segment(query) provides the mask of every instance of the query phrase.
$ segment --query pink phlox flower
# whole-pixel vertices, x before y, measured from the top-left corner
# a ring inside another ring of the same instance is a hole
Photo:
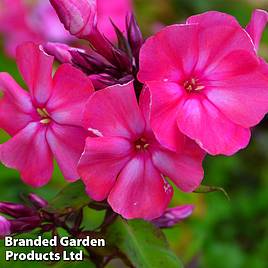
[[[69,42],[73,41],[73,37],[66,31],[58,18],[56,13],[50,4],[48,0],[39,0],[31,4],[21,0],[0,0],[0,33],[3,35],[5,48],[9,56],[15,57],[16,53],[16,47],[24,42],[30,41],[38,43],[44,43],[48,41],[57,42]]]
[[[268,77],[264,70],[268,66],[258,59],[253,41],[246,32],[232,16],[223,13],[211,11],[188,18],[186,24],[180,24],[167,27],[146,41],[141,50],[140,57],[140,70],[138,76],[139,80],[148,86],[152,94],[152,109],[151,124],[157,139],[174,151],[177,147],[174,135],[179,131],[191,138],[205,150],[212,155],[222,154],[231,155],[248,145],[250,138],[250,128],[259,123],[268,111]],[[259,38],[259,31],[255,39],[256,45]],[[257,28],[251,25],[248,29]]]
[[[91,82],[87,76],[77,69],[68,64],[60,65],[52,79],[52,73],[53,57],[49,56],[42,51],[39,46],[32,43],[26,43],[19,46],[17,50],[17,64],[20,72],[24,80],[28,87],[29,92],[22,89],[8,73],[0,73],[0,89],[5,94],[0,101],[0,127],[13,137],[5,143],[0,145],[0,160],[5,166],[16,169],[21,173],[22,180],[31,186],[38,187],[45,185],[51,179],[53,168],[53,157],[55,158],[65,178],[70,181],[77,180],[79,177],[77,173],[77,164],[84,147],[85,142],[88,132],[82,128],[82,110],[87,100],[94,90]]]
[[[113,210],[126,218],[142,218],[150,220],[161,216],[169,203],[173,193],[173,189],[164,176],[169,177],[182,191],[190,192],[200,185],[203,176],[202,161],[205,153],[193,142],[185,136],[179,135],[181,151],[175,152],[169,150],[156,141],[149,122],[151,100],[149,92],[145,87],[141,94],[139,105],[137,102],[132,82],[124,85],[117,85],[98,91],[91,96],[86,106],[84,116],[84,127],[99,137],[89,137],[86,142],[85,150],[79,162],[78,169],[90,197],[98,201],[107,199]]]

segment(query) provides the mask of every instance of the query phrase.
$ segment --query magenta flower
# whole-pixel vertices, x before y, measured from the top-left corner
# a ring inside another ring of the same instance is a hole
[[[79,178],[76,168],[78,161],[83,150],[87,133],[81,126],[82,118],[81,112],[86,102],[93,91],[93,87],[89,79],[80,71],[68,64],[61,65],[56,72],[53,78],[51,77],[53,61],[53,57],[47,55],[36,45],[32,43],[27,43],[18,47],[17,52],[17,61],[18,67],[23,78],[29,89],[29,92],[22,89],[13,79],[8,73],[0,73],[0,88],[3,92],[5,96],[1,99],[0,106],[0,127],[13,137],[10,140],[0,146],[0,159],[2,163],[8,167],[16,169],[20,171],[23,181],[35,187],[43,186],[50,180],[53,169],[53,156],[54,156],[64,176],[68,180],[73,181]]]
[[[55,11],[51,6],[48,0],[40,0],[35,4],[30,5],[21,0],[0,0],[0,32],[4,38],[4,43],[6,51],[10,56],[15,57],[16,51],[16,47],[24,42],[29,41],[39,43],[43,43],[48,41],[59,42],[69,42],[73,40],[73,38],[64,28],[60,22]]]
[[[3,237],[8,236],[6,235],[10,235],[11,231],[10,229],[11,225],[10,227],[10,222],[4,217],[0,215],[0,238]]]
[[[204,150],[213,155],[219,154],[232,155],[240,149],[246,147],[250,139],[250,127],[254,126],[259,123],[268,110],[268,76],[264,74],[264,66],[257,57],[253,43],[249,36],[233,17],[223,13],[215,12],[209,12],[191,17],[184,24],[167,27],[154,36],[148,39],[141,50],[139,79],[148,86],[152,94],[152,108],[151,125],[159,141],[172,149],[176,149],[176,140],[173,136],[180,131],[198,143]]]
[[[113,25],[112,26],[111,19],[121,31],[124,31],[126,27],[126,16],[131,12],[132,8],[132,4],[131,0],[112,0],[108,1],[104,0],[82,0],[78,1],[64,0],[49,0],[57,12],[59,17],[67,30],[73,35],[79,38],[82,38],[90,40],[95,33],[97,27],[99,31],[112,41],[116,41],[116,35]]]
[[[161,216],[169,203],[173,193],[172,188],[163,175],[168,176],[182,191],[189,192],[194,190],[200,183],[203,177],[202,161],[205,153],[185,136],[181,142],[181,151],[177,153],[168,150],[157,142],[149,125],[150,103],[150,96],[149,91],[144,89],[140,98],[140,104],[137,103],[132,82],[123,86],[117,85],[96,92],[89,100],[85,108],[84,123],[85,127],[99,137],[87,138],[85,150],[78,165],[78,171],[86,187],[87,192],[92,199],[99,201],[107,199],[114,211],[126,218],[136,218],[153,219]]]

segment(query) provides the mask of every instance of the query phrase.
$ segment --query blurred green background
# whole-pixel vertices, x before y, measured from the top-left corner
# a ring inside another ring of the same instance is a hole
[[[171,206],[180,205],[186,203],[194,204],[196,207],[193,216],[173,228],[165,231],[172,248],[183,261],[187,268],[263,268],[268,267],[268,118],[252,130],[252,139],[248,148],[231,157],[208,157],[205,162],[205,178],[203,184],[223,187],[228,193],[230,197],[230,202],[221,193],[199,194],[186,194],[176,191]],[[248,23],[252,11],[256,8],[268,9],[268,0],[196,0],[192,1],[186,0],[135,0],[137,18],[146,37],[163,25],[184,21],[188,16],[210,10],[216,10],[226,12],[236,17],[243,27]],[[35,192],[48,199],[52,197],[66,184],[57,168],[51,182],[46,186],[40,189],[32,189],[21,182],[17,173],[0,165],[0,201],[18,201],[21,193]],[[4,56],[1,44],[0,55],[0,71],[8,71],[21,83],[14,61]],[[268,60],[268,35],[266,31],[261,45],[260,54]],[[94,225],[94,218],[89,212],[87,219],[89,225]],[[0,142],[4,142],[9,137],[1,131]],[[6,263],[0,261],[0,267],[6,267]],[[110,267],[121,267],[121,264],[117,263]],[[0,250],[0,260],[4,256]]]

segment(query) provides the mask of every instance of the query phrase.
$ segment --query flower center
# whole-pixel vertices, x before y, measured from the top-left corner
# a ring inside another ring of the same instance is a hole
[[[136,141],[135,142],[135,148],[138,150],[144,150],[148,148],[149,144],[146,140],[147,139],[141,138]]]
[[[195,78],[190,78],[192,79],[186,80],[183,84],[183,85],[186,91],[191,92],[195,91],[199,91],[205,88],[204,86],[199,83],[199,79]]]
[[[37,108],[37,112],[41,118],[40,122],[43,124],[47,124],[51,122],[50,116],[46,109],[44,108]]]

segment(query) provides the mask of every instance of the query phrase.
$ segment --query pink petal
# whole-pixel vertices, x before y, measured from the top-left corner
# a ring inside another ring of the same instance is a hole
[[[212,155],[222,154],[227,155],[231,155],[235,153],[239,150],[246,147],[248,145],[250,137],[250,130],[242,127],[232,122],[223,115],[211,102],[204,98],[193,98],[186,100],[179,110],[177,120],[179,129],[186,135],[197,142],[200,146],[202,148]]]
[[[9,74],[5,73],[0,73],[0,90],[3,90],[4,96],[0,101],[0,128],[4,129],[8,134],[13,135],[26,126],[32,119],[31,115],[33,109],[30,97],[27,92],[22,89],[13,79]]]
[[[92,199],[99,201],[101,201],[107,198],[113,186],[118,175],[122,169],[127,163],[130,159],[130,156],[132,152],[132,146],[126,139],[117,137],[101,137],[97,138],[87,138],[85,150],[79,162],[78,170],[81,177],[86,186],[87,192]]]
[[[260,64],[259,59],[255,55],[253,56],[245,50],[236,50],[231,52],[223,58],[217,62],[212,63],[208,66],[206,71],[208,79],[214,81],[219,81],[231,78],[235,76],[240,76],[240,81],[244,79],[251,73],[258,68]]]
[[[150,90],[152,94],[152,102],[151,121],[151,125],[154,132],[158,141],[164,146],[172,150],[176,151],[181,149],[184,143],[185,137],[179,130],[176,123],[178,106],[181,98],[183,94],[183,90],[178,84],[166,82],[150,82],[146,84]]]
[[[232,16],[228,14],[216,11],[209,11],[201,14],[195,15],[192,16],[187,19],[186,23],[189,24],[194,24],[198,23],[201,27],[211,27],[219,25],[224,25],[233,26],[235,27],[240,26],[237,20]]]
[[[31,113],[33,108],[33,106],[29,94],[19,86],[13,78],[7,73],[0,73],[0,89],[8,99],[12,100],[15,105],[22,111],[26,113]]]
[[[203,156],[197,153],[189,154],[185,152],[180,154],[166,150],[162,149],[152,150],[152,157],[155,167],[159,169],[161,173],[170,178],[176,185],[180,189],[185,192],[191,192],[197,188],[200,185],[204,175],[204,170],[203,172],[202,164]],[[200,151],[200,148],[196,148],[197,151]]]
[[[67,124],[81,126],[82,122],[83,109],[90,96],[94,91],[93,85],[88,77],[84,73],[68,64],[62,64],[58,69],[53,79],[53,89],[49,100],[46,107],[50,114],[53,119],[57,122],[61,124]]]
[[[142,218],[148,220],[160,217],[163,213],[171,200],[173,193],[172,187],[167,183],[153,165],[149,155],[146,153],[141,153],[132,159],[122,171],[119,176],[108,198],[108,201],[114,211],[120,214],[125,218],[129,219],[136,218]]]
[[[154,36],[147,39],[140,52],[140,70],[138,74],[138,77],[141,82],[150,81],[162,81],[166,79],[168,81],[177,81],[183,77],[185,72],[191,72],[197,60],[198,38],[198,32],[199,28],[198,25],[174,25],[165,28]]]
[[[246,28],[246,30],[252,39],[253,42],[255,46],[256,50],[258,50],[260,41],[262,37],[263,32],[268,22],[268,14],[266,11],[258,9],[256,9],[252,14],[251,20],[250,21]]]
[[[227,78],[223,80],[212,83],[209,89],[206,93],[209,100],[228,118],[236,124],[238,124],[246,128],[251,127],[259,123],[263,118],[268,111],[268,78],[267,74],[261,74],[258,69],[256,72],[252,72],[242,77],[240,76]]]
[[[100,0],[102,1],[97,1],[97,22],[98,28],[108,39],[112,41],[116,41],[116,34],[112,25],[111,20],[115,23],[115,24],[120,30],[125,31],[125,24],[126,16],[131,12],[132,8],[132,1],[130,0],[112,0],[106,1]]]
[[[96,92],[90,98],[86,106],[84,116],[84,127],[96,133],[100,136],[120,136],[134,139],[140,135],[143,131],[145,126],[145,123],[137,102],[132,82],[124,85],[115,85]]]
[[[61,125],[55,123],[51,123],[50,127],[48,130],[46,135],[48,143],[61,170],[66,180],[71,181],[76,181],[79,177],[77,170],[77,165],[84,148],[85,142],[87,136],[87,132],[82,128],[73,126]]]
[[[51,93],[51,89],[52,77],[51,78],[53,61],[54,58],[44,53],[39,46],[33,43],[25,43],[17,47],[17,64],[21,74],[25,81],[28,86],[33,98],[38,105],[42,105],[46,103]]]
[[[22,180],[26,183],[34,187],[39,187],[43,186],[48,183],[52,175],[53,167],[53,158],[45,137],[47,129],[45,126],[43,126],[36,122],[34,122],[29,124],[12,138],[7,142],[0,146],[0,160],[5,166],[19,170],[21,173]]]
[[[151,128],[151,123],[150,123],[152,104],[152,98],[151,93],[148,87],[147,86],[143,86],[145,87],[143,88],[139,98],[139,106],[144,118],[146,125],[146,130],[145,130],[147,133],[152,131]]]
[[[229,56],[229,62],[233,64],[232,69],[236,69],[242,65],[235,59],[244,53],[243,56],[245,59],[247,54],[247,61],[252,62],[256,61],[256,56],[255,49],[251,40],[248,35],[240,26],[234,27],[235,26],[224,25],[220,24],[220,25],[203,28],[200,27],[200,30],[198,44],[198,61],[195,66],[195,75],[200,76],[199,78],[206,77],[210,72],[212,70],[221,63],[223,59]],[[195,44],[188,44],[192,46]]]

